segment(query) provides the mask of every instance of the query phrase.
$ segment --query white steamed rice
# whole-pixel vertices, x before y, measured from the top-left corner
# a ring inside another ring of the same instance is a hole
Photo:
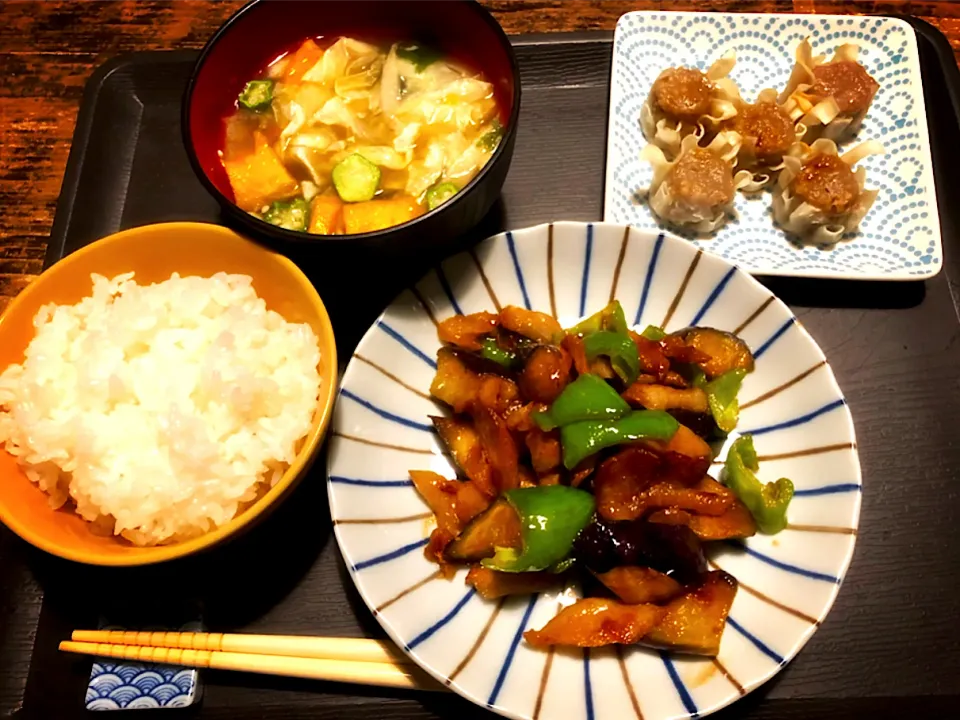
[[[320,390],[318,338],[308,325],[289,323],[257,296],[249,276],[219,273],[211,278],[173,276],[165,282],[140,287],[129,273],[110,279],[93,274],[93,294],[74,306],[45,305],[33,320],[36,331],[22,365],[13,364],[0,375],[0,445],[15,456],[29,478],[50,495],[50,505],[57,508],[72,500],[80,516],[139,545],[167,543],[201,535],[232,519],[241,507],[277,481],[293,459],[311,426]]]

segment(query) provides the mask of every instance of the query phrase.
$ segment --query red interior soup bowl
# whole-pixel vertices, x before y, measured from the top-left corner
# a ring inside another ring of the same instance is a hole
[[[413,251],[442,248],[476,226],[497,200],[512,158],[520,106],[520,83],[515,54],[503,30],[480,4],[465,0],[438,2],[410,0],[254,0],[231,17],[204,46],[184,95],[182,126],[188,156],[201,182],[218,201],[228,219],[260,239],[281,246],[308,243],[408,256]]]

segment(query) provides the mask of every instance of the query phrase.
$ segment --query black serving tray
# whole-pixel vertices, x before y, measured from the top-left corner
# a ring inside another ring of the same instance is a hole
[[[955,301],[960,280],[960,204],[953,201],[960,178],[960,75],[947,39],[926,23],[909,19],[917,29],[945,248],[944,272],[927,282],[886,283],[772,279],[767,284],[790,305],[825,352],[848,399],[857,428],[864,479],[860,536],[853,563],[833,611],[799,656],[773,680],[716,717],[770,719],[952,716],[960,700],[960,449],[955,429],[960,427],[960,306]],[[82,700],[91,663],[58,653],[57,645],[73,628],[93,627],[102,614],[145,624],[199,607],[210,630],[384,637],[349,580],[331,532],[322,459],[290,498],[262,525],[225,546],[191,559],[143,569],[111,570],[73,565],[35,551],[0,527],[0,713],[7,698],[18,707],[18,719],[86,718]],[[180,142],[180,96],[196,55],[193,51],[130,54],[107,63],[90,78],[79,117],[46,260],[47,266],[97,238],[127,227],[173,220],[221,221],[217,206],[194,177]],[[501,202],[473,237],[555,219],[597,220],[601,217],[611,33],[514,37],[522,75],[523,103],[515,155]],[[229,720],[322,718],[407,720],[449,717],[488,717],[488,713],[451,694],[402,692],[260,676],[205,672],[205,700],[195,708],[154,713]],[[296,259],[312,277],[331,311],[341,356],[348,358],[357,340],[397,288],[411,281],[434,258],[415,258],[386,274],[358,261],[332,267],[305,249]]]

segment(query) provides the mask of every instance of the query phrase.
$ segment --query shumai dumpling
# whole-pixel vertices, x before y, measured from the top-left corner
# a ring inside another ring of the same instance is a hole
[[[734,174],[733,166],[740,144],[739,134],[732,131],[720,131],[706,148],[699,146],[699,135],[689,135],[683,138],[680,150],[674,161],[668,161],[661,148],[651,144],[644,147],[640,157],[650,162],[653,168],[653,180],[647,192],[648,203],[652,211],[664,222],[687,227],[701,233],[710,233],[720,227],[733,212],[733,203],[736,190],[752,181],[752,175],[745,170]]]
[[[641,128],[648,141],[657,145],[671,155],[678,154],[683,137],[694,134],[703,135],[705,124],[713,128],[736,114],[735,100],[740,96],[737,87],[728,76],[736,61],[732,52],[717,60],[705,73],[697,69],[685,67],[674,67],[663,70],[655,81],[640,113]]]
[[[879,87],[877,82],[858,61],[859,47],[854,44],[845,44],[838,47],[831,61],[825,63],[825,56],[813,56],[810,42],[806,39],[797,47],[796,62],[789,80],[779,99],[794,121],[805,126],[805,141],[810,142],[818,136],[839,142],[848,139],[857,132]]]
[[[755,181],[745,190],[756,190],[766,185],[774,178],[776,170],[792,146],[803,137],[806,128],[801,124],[795,124],[785,109],[777,103],[777,90],[765,89],[758,96],[755,103],[739,102],[737,115],[725,122],[724,126],[735,131],[740,135],[741,143],[737,159],[737,168],[751,170]]]
[[[861,167],[854,170],[853,166],[866,156],[885,152],[882,145],[874,140],[862,143],[840,156],[833,140],[819,139],[810,146],[799,142],[784,159],[777,186],[773,192],[773,210],[775,220],[786,230],[813,244],[834,244],[846,233],[856,229],[878,195],[878,190],[865,190],[865,169]]]

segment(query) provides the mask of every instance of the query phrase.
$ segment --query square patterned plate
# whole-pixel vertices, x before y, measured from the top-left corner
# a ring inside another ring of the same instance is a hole
[[[657,75],[668,66],[687,65],[703,70],[730,48],[736,51],[737,63],[731,74],[748,101],[765,87],[782,88],[790,75],[797,45],[809,36],[815,53],[831,55],[837,46],[851,41],[861,46],[860,61],[881,85],[856,140],[843,144],[843,150],[862,140],[875,139],[884,144],[887,153],[861,161],[867,172],[867,186],[880,188],[880,195],[858,230],[831,249],[801,246],[773,224],[768,191],[753,200],[739,193],[735,204],[739,218],[728,223],[709,238],[689,238],[698,246],[723,257],[753,274],[853,279],[907,280],[934,277],[942,267],[942,249],[917,43],[914,31],[908,23],[896,18],[818,15],[658,12],[630,12],[619,19],[614,42],[603,220],[655,231],[660,227],[644,201],[635,200],[637,190],[649,184],[650,166],[639,158],[645,142],[639,123],[640,110]]]

